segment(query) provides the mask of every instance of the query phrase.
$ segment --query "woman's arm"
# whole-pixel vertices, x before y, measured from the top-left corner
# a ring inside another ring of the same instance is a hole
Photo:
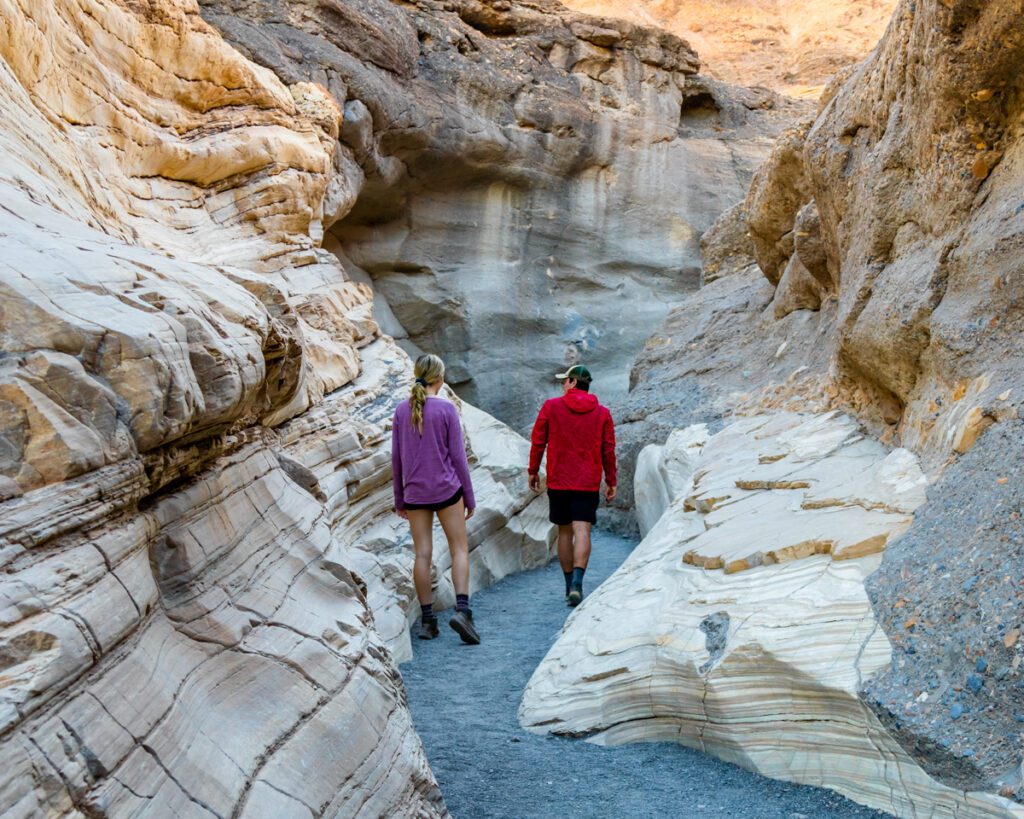
[[[476,505],[462,431],[458,414],[453,405],[448,425],[448,447],[451,461],[462,486],[465,506],[467,510],[475,509]]]
[[[392,424],[392,448],[391,455],[393,478],[393,489],[396,511],[404,510],[404,486],[402,470],[398,416],[397,409]]]

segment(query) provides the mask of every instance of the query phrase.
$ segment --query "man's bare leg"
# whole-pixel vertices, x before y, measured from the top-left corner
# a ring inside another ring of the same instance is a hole
[[[558,525],[557,542],[557,551],[560,564],[565,580],[565,593],[567,597],[569,593],[572,573],[574,552],[573,539],[573,528],[571,524],[566,525]]]

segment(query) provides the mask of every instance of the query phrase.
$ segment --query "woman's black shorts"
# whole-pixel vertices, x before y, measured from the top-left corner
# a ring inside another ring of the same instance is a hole
[[[405,510],[422,510],[439,511],[454,505],[463,499],[463,489],[460,487],[453,496],[446,500],[437,503],[423,504],[405,503]]]
[[[549,500],[549,520],[556,525],[568,525],[575,521],[584,521],[592,524],[596,523],[596,513],[601,495],[599,491],[559,490],[548,488],[547,492]]]

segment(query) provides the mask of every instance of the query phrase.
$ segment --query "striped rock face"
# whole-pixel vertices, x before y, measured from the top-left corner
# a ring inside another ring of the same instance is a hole
[[[433,816],[447,811],[412,724],[393,654],[408,650],[404,626],[413,595],[408,530],[391,512],[388,426],[395,404],[408,394],[410,359],[377,331],[369,286],[351,281],[334,255],[320,249],[326,208],[336,215],[342,193],[334,163],[341,111],[326,92],[305,81],[287,85],[234,50],[200,16],[193,0],[0,0],[0,580],[0,814],[6,816]],[[549,557],[551,526],[514,459],[525,461],[524,441],[487,415],[464,408],[479,503],[470,531],[477,584]],[[452,598],[445,555],[438,555],[439,605]]]
[[[863,681],[888,665],[892,648],[874,618],[863,580],[879,565],[879,551],[909,525],[914,509],[924,501],[926,483],[912,455],[863,438],[848,417],[832,413],[815,416],[780,414],[741,419],[708,438],[695,456],[701,435],[687,435],[694,471],[626,563],[577,609],[527,686],[519,719],[528,730],[581,737],[606,745],[637,741],[677,741],[773,777],[829,787],[858,801],[903,815],[953,816],[968,809],[978,816],[1012,816],[1013,804],[994,795],[956,791],[933,780],[900,748],[856,695]]]

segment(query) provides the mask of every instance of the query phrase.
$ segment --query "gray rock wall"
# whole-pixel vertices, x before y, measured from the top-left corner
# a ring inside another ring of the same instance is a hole
[[[311,79],[325,85],[345,109],[341,153],[353,210],[330,228],[352,275],[365,275],[396,319],[391,329],[409,351],[430,350],[444,355],[458,393],[520,429],[528,428],[540,403],[554,390],[551,374],[580,359],[592,366],[600,398],[612,402],[627,393],[629,368],[651,327],[700,282],[699,240],[718,214],[741,199],[774,134],[805,108],[767,92],[731,88],[699,76],[697,57],[682,40],[666,33],[615,20],[571,13],[555,2],[488,4],[473,2],[397,4],[377,0],[346,4],[343,24],[333,7],[293,2],[285,8],[253,0],[203,0],[204,14],[247,54],[288,80]],[[375,58],[375,54],[403,55],[403,60]]]

